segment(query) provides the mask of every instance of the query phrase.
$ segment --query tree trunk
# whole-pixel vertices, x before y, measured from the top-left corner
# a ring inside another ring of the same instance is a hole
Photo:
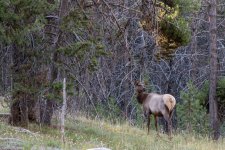
[[[216,0],[210,0],[209,12],[209,16],[210,28],[209,27],[210,35],[210,76],[209,95],[209,105],[210,121],[210,125],[212,129],[212,138],[217,141],[220,135],[219,129],[218,110],[216,95],[217,81],[217,43],[217,32],[216,34],[217,28],[216,20],[217,10],[217,4]]]
[[[51,86],[57,77],[58,73],[58,69],[55,64],[59,58],[57,52],[56,53],[57,45],[60,35],[60,28],[59,30],[60,23],[60,19],[61,21],[63,16],[64,17],[67,11],[68,5],[68,0],[61,0],[60,3],[59,9],[56,12],[58,13],[55,13],[48,15],[47,19],[48,21],[48,23],[46,27],[46,34],[48,34],[48,40],[47,40],[49,44],[47,47],[47,48],[49,51],[51,56],[50,59],[51,59],[49,67],[49,74],[48,79],[50,83],[50,87],[48,93],[52,94],[54,92]],[[45,105],[45,107],[41,107],[40,110],[40,114],[41,118],[40,120],[42,124],[50,125],[51,124],[51,120],[53,113],[54,109],[55,101],[54,99],[49,99],[45,101],[47,102],[41,105]],[[54,1],[52,0],[47,1],[50,3],[54,3]]]
[[[193,17],[192,22],[191,20],[191,25],[192,33],[190,46],[191,52],[191,72],[190,70],[191,79],[193,82],[194,83],[197,78],[197,66],[196,62],[197,60],[196,56],[197,44],[197,40],[196,36],[197,32],[197,21],[196,16],[198,15],[194,14]]]

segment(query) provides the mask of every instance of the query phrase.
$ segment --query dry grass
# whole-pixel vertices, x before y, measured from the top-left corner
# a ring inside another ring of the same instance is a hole
[[[225,146],[225,142],[221,139],[216,142],[210,140],[206,137],[190,135],[186,134],[180,134],[174,135],[172,141],[168,140],[168,136],[164,134],[160,134],[160,138],[155,131],[151,130],[149,135],[146,134],[146,129],[142,129],[132,126],[128,125],[127,123],[121,124],[112,124],[106,121],[98,120],[94,120],[88,119],[84,117],[79,117],[75,119],[67,119],[66,126],[66,143],[62,145],[60,132],[57,128],[41,127],[33,124],[29,125],[28,130],[22,130],[19,128],[12,127],[0,122],[0,150],[7,147],[15,147],[23,149],[40,149],[40,147],[52,147],[68,150],[72,149],[85,150],[89,148],[98,147],[107,147],[113,150],[223,150]]]
[[[225,142],[221,139],[216,142],[212,141],[206,137],[183,134],[174,135],[173,139],[170,141],[167,135],[163,134],[157,135],[155,131],[151,131],[150,135],[146,135],[146,130],[133,127],[127,124],[119,124],[113,125],[109,123],[103,121],[97,120],[91,120],[84,118],[79,118],[74,123],[70,122],[67,126],[74,127],[75,129],[70,131],[70,134],[74,133],[74,135],[78,133],[82,135],[83,141],[79,145],[79,149],[84,149],[96,146],[103,146],[108,147],[114,150],[141,150],[139,149],[148,150],[206,150],[223,150],[225,146]],[[74,136],[70,136],[71,138]]]

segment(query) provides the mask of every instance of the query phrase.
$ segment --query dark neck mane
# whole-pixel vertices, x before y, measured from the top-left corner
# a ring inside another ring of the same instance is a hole
[[[148,93],[142,92],[138,92],[137,95],[137,99],[138,103],[143,104],[143,103],[146,99],[148,95]]]

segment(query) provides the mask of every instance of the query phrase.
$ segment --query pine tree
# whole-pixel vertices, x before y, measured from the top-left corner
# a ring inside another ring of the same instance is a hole
[[[202,105],[202,101],[204,101],[208,94],[198,89],[194,86],[192,82],[189,82],[187,85],[187,90],[183,91],[181,91],[180,96],[182,100],[182,102],[177,104],[177,111],[179,128],[183,130],[184,129],[188,131],[189,133],[194,132],[201,133],[206,133],[204,132],[208,131],[208,118],[207,111],[203,104]]]

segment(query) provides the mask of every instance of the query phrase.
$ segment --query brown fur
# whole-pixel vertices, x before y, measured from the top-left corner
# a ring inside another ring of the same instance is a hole
[[[157,131],[158,131],[157,126],[157,117],[162,116],[164,117],[168,124],[169,135],[171,135],[172,121],[171,122],[172,114],[173,110],[176,104],[176,100],[175,99],[172,95],[168,94],[164,94],[162,95],[154,93],[147,93],[145,92],[144,83],[143,85],[140,81],[136,81],[135,84],[135,86],[137,94],[137,99],[140,104],[142,104],[145,116],[146,116],[148,120],[147,125],[148,129],[148,133],[149,133],[150,119],[150,115],[153,114],[155,118],[155,126]]]
[[[141,93],[137,95],[137,99],[139,103],[139,104],[143,104],[144,100],[147,98],[148,94],[146,93]]]

